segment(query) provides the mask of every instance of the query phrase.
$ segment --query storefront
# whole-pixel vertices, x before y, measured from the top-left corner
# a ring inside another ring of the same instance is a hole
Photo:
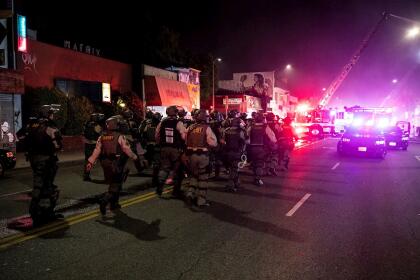
[[[11,70],[0,68],[0,124],[1,128],[0,133],[0,148],[6,149],[15,150],[16,146],[16,131],[21,128],[21,96],[24,92],[24,87],[23,76],[21,73]]]
[[[50,88],[57,87],[69,97],[74,96],[84,96],[94,102],[110,102],[110,96],[104,96],[103,87],[107,88],[106,84],[110,85],[110,91],[129,92],[132,90],[132,69],[131,65],[126,64],[92,55],[89,46],[89,53],[81,52],[80,49],[75,50],[66,48],[62,48],[32,40],[28,40],[28,49],[26,53],[19,53],[17,59],[18,69],[23,72],[25,80],[25,86],[34,87],[46,87]]]
[[[246,112],[249,116],[253,112],[257,112],[262,110],[261,102],[261,98],[246,92],[235,92],[227,90],[219,89],[215,96],[215,108],[216,110],[225,114],[231,110],[237,110],[241,112]]]

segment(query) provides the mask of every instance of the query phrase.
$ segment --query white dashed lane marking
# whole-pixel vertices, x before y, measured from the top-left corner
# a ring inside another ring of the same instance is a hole
[[[331,170],[335,170],[340,164],[340,162],[337,162],[331,169]]]
[[[304,203],[311,195],[310,193],[306,193],[300,201],[287,213],[286,212],[286,216],[290,217],[293,216],[293,215]]]

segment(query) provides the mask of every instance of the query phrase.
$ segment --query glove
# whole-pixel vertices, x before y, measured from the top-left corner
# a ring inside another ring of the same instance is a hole
[[[93,169],[93,164],[89,162],[88,162],[86,166],[86,171],[89,171],[87,172],[91,171],[92,167]]]
[[[143,155],[139,155],[137,159],[137,161],[140,165],[143,168],[147,168],[148,166],[148,162]]]

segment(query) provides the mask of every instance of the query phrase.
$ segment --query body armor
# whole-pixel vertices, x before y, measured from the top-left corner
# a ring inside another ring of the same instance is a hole
[[[253,146],[263,146],[264,144],[264,142],[266,126],[265,124],[256,123],[251,126],[250,139],[250,145]]]
[[[182,143],[182,139],[180,134],[178,130],[177,129],[178,120],[176,119],[167,119],[163,121],[162,122],[160,130],[160,145],[163,147],[173,147],[178,148],[180,147]]]
[[[28,131],[28,135],[25,140],[25,145],[29,154],[38,155],[47,155],[51,156],[56,154],[56,149],[52,138],[47,134],[47,130],[49,126],[49,121],[46,119],[40,119],[30,125]],[[57,128],[55,133],[57,138],[60,138],[59,133]]]
[[[193,126],[188,130],[187,139],[187,148],[198,149],[206,149],[207,147],[207,137],[206,133],[208,126],[209,125],[203,124],[198,124]]]
[[[118,140],[121,134],[117,132],[113,131],[111,132],[107,132],[101,137],[102,149],[102,156],[105,158],[109,159],[113,159],[121,155],[121,148],[118,142]]]
[[[243,147],[242,148],[243,143],[243,139],[241,137],[241,129],[232,127],[231,128],[227,128],[224,133],[224,138],[226,143],[225,147],[227,151],[238,152],[242,151]]]

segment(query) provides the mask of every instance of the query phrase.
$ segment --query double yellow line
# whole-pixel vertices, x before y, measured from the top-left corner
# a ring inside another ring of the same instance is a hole
[[[41,227],[30,230],[24,233],[20,233],[4,238],[0,240],[0,250],[3,250],[9,247],[25,241],[33,239],[38,237],[58,230],[67,228],[72,225],[80,223],[84,221],[92,219],[100,215],[99,210],[93,210],[86,213],[81,214],[69,217],[63,220],[54,222]],[[157,196],[154,192],[150,192],[145,194],[128,199],[121,202],[121,208],[125,207],[145,201],[153,198]],[[166,189],[163,193],[167,193],[172,190],[172,186],[171,188]]]

